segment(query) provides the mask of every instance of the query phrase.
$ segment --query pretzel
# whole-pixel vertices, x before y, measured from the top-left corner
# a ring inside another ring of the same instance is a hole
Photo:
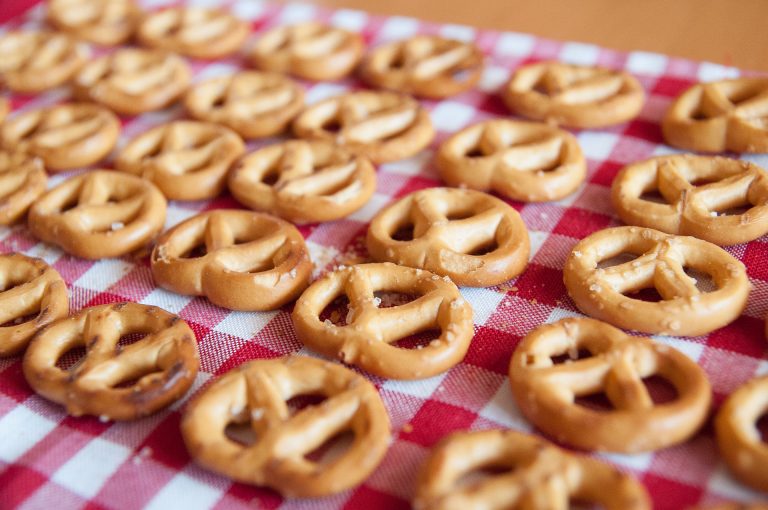
[[[628,453],[652,451],[683,442],[696,433],[706,420],[711,400],[711,389],[705,373],[695,362],[677,350],[647,338],[632,337],[605,323],[590,318],[570,318],[538,327],[527,335],[515,350],[509,368],[509,376],[514,398],[523,414],[540,429],[561,442],[584,449]],[[656,404],[642,380],[653,376],[659,377],[673,385],[677,393],[673,401]],[[594,410],[578,403],[577,397],[604,394],[612,406],[611,410]],[[556,365],[552,359],[566,354],[570,357],[565,363]],[[588,351],[588,357],[582,359],[579,351]]]
[[[141,12],[133,0],[48,0],[47,21],[60,30],[67,32],[77,38],[102,45],[111,46],[122,44],[132,36],[140,16]]]
[[[71,177],[49,191],[33,204],[29,212],[28,225],[33,235],[45,242],[59,246],[66,252],[82,258],[97,259],[122,256],[146,246],[163,228],[166,214],[166,202],[159,190],[151,183],[134,176],[103,170],[97,170]]]
[[[768,151],[768,78],[740,78],[736,79],[696,84],[681,94],[671,105],[667,111],[662,122],[662,131],[666,142],[673,146],[689,150],[713,152],[721,152],[725,151],[759,153]]]
[[[0,358],[15,355],[24,350],[34,334],[54,321],[68,315],[68,300],[66,284],[57,271],[45,263],[42,259],[29,257],[18,253],[0,255],[0,307]]]
[[[201,59],[216,59],[231,55],[243,44],[250,31],[248,23],[235,17],[223,9],[196,7],[172,7],[150,14],[138,25],[137,36],[140,43],[146,46],[162,49]]]
[[[220,194],[225,187],[227,171],[245,150],[244,143],[237,134],[225,127],[210,123],[193,121],[173,121],[152,128],[131,140],[122,150],[115,161],[115,165],[118,170],[140,176],[156,184],[167,198],[173,200],[198,200],[214,198]]]
[[[650,510],[652,506],[647,492],[639,482],[608,464],[589,457],[572,454],[534,436],[511,430],[485,430],[472,432],[457,432],[446,437],[434,448],[421,468],[413,504],[414,510],[429,510],[478,509],[493,510],[516,509],[561,509],[574,508],[571,503],[590,504],[606,510]],[[498,472],[483,478],[471,479],[472,474],[486,468],[494,468]]]
[[[0,35],[0,82],[13,91],[19,93],[34,94],[60,86],[70,80],[90,56],[90,51],[86,45],[63,33],[25,30],[26,31],[11,31]]]
[[[465,92],[475,86],[481,76],[483,68],[483,55],[478,47],[466,42],[427,35],[417,35],[405,40],[391,42],[373,50],[363,62],[361,69],[361,77],[373,86],[428,98],[441,99]]]
[[[3,123],[0,133],[3,148],[26,153],[41,158],[49,171],[62,171],[91,165],[104,159],[113,149],[120,133],[120,121],[112,112],[100,106],[86,103],[68,103],[50,107],[44,107],[21,113]]]
[[[10,102],[7,98],[0,96],[0,125],[4,121],[11,109]]]
[[[724,326],[737,318],[745,306],[750,286],[743,264],[721,248],[708,242],[691,237],[668,235],[652,229],[633,227],[614,227],[594,233],[575,245],[566,262],[564,270],[564,282],[568,292],[578,308],[586,314],[619,327],[650,333],[689,336],[702,335]],[[685,273],[685,267],[709,275],[716,289],[712,291],[698,290],[696,280]],[[654,287],[661,297],[660,302],[648,302],[632,296],[633,292]],[[602,268],[597,266],[623,254],[630,254],[638,258],[614,266]]]
[[[718,157],[706,157],[690,155],[669,155],[650,159],[627,166],[614,179],[612,187],[612,198],[614,206],[622,220],[629,224],[654,228],[671,234],[690,235],[720,245],[729,245],[743,243],[756,239],[768,232],[768,173],[757,165],[744,161]],[[660,203],[644,199],[643,194],[656,190],[666,202]],[[745,212],[731,214],[727,212],[742,206],[749,207]]]
[[[26,380],[37,393],[47,399],[64,406],[71,416],[98,415],[101,420],[134,420],[151,414],[169,405],[183,396],[194,382],[200,365],[195,335],[188,325],[176,315],[156,307],[128,302],[89,307],[69,317],[57,321],[36,335],[29,347],[23,361],[23,369]],[[57,363],[68,351],[85,347],[85,356],[67,371],[58,367]],[[119,345],[121,337],[132,334],[146,334],[143,338],[128,345]]]
[[[361,208],[371,197],[375,191],[376,177],[374,168],[366,158],[352,155],[334,144],[322,141],[291,140],[261,148],[244,157],[229,175],[229,189],[237,200],[251,209],[269,212],[295,223],[307,223],[331,221],[344,217]]]
[[[335,81],[348,76],[360,60],[364,50],[363,38],[359,34],[335,27],[327,26],[317,22],[305,22],[292,25],[275,27],[265,32],[255,43],[249,55],[250,62],[259,69],[293,75],[303,79],[318,81]]]
[[[482,191],[493,191],[510,198],[527,202],[559,200],[575,192],[586,176],[586,161],[575,137],[566,131],[538,123],[501,119],[483,121],[453,135],[441,144],[436,157],[436,164],[443,180],[450,186],[465,187]]]
[[[542,62],[519,67],[503,90],[503,99],[510,109],[527,118],[573,128],[599,128],[623,123],[636,117],[642,108],[645,94],[638,80],[626,72],[597,67],[580,66],[554,62]]]
[[[88,63],[74,79],[74,88],[76,96],[103,104],[119,114],[135,115],[164,108],[175,102],[185,91],[191,80],[191,71],[183,59],[175,55],[156,50],[133,48],[121,48],[110,54],[102,56]]]
[[[433,188],[414,192],[380,211],[373,219],[368,230],[366,241],[368,251],[375,260],[394,262],[398,264],[425,269],[450,278],[459,285],[488,287],[507,281],[522,272],[527,264],[530,247],[528,233],[518,213],[503,201],[482,192],[449,188]]]
[[[264,214],[238,210],[218,210],[199,214],[173,227],[159,238],[151,256],[152,273],[156,283],[167,289],[180,294],[206,296],[214,304],[234,310],[274,310],[296,298],[307,286],[311,277],[312,265],[302,236],[295,227],[277,218]]]
[[[9,225],[16,222],[25,215],[32,203],[46,191],[47,178],[41,159],[22,153],[0,149],[0,225]]]
[[[277,359],[250,361],[226,373],[201,392],[187,407],[182,418],[181,431],[189,453],[201,466],[241,482],[269,487],[288,497],[316,497],[339,493],[359,484],[374,471],[386,453],[390,436],[390,426],[386,410],[374,386],[363,377],[339,365],[303,356],[289,356]],[[332,460],[316,462],[306,456],[345,431],[354,435],[354,441]],[[292,414],[287,404],[290,399],[301,395],[319,395],[327,398],[322,404],[309,406]],[[252,431],[255,439],[248,444],[237,443],[226,435],[225,430],[229,425],[239,425]]]
[[[185,106],[190,115],[197,119],[221,124],[231,128],[244,138],[261,138],[275,135],[284,131],[290,122],[304,106],[304,89],[297,83],[279,74],[243,71],[230,76],[209,79],[196,85],[186,94]]]

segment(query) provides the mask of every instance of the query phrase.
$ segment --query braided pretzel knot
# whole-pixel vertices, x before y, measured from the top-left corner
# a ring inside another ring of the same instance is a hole
[[[668,235],[655,230],[636,227],[615,227],[596,232],[578,243],[568,257],[564,271],[564,282],[570,296],[581,311],[588,315],[626,329],[634,329],[648,333],[693,336],[704,334],[724,326],[734,320],[745,307],[750,288],[750,284],[743,264],[718,246],[696,238]],[[716,289],[707,293],[698,289],[696,280],[687,275],[685,267],[709,275]],[[661,297],[660,302],[648,302],[627,295],[646,288],[655,288]],[[614,266],[602,268],[597,266],[623,254],[630,254],[638,258]]]
[[[86,61],[90,53],[86,45],[78,42],[66,34],[43,31],[12,31],[0,36],[0,82],[15,92],[24,93],[38,93],[62,85],[70,79]]]
[[[623,123],[636,117],[642,108],[645,94],[638,80],[626,72],[597,67],[578,66],[554,62],[542,62],[521,67],[513,75],[503,92],[503,98],[510,109],[528,118],[576,128],[597,128]]]
[[[665,141],[671,145],[685,149],[699,151],[722,152],[727,150],[737,152],[768,152],[768,78],[741,78],[694,85],[679,96],[667,111],[662,123],[662,129]]]
[[[111,171],[97,170],[69,178],[42,196],[30,209],[28,225],[33,235],[46,242],[60,246],[65,251],[76,256],[88,259],[96,259],[122,256],[144,247],[163,229],[166,213],[166,201],[158,189],[151,183],[140,178]]]
[[[393,93],[364,91],[348,93],[321,101],[307,108],[294,121],[293,125],[296,136],[301,138],[326,140],[335,142],[354,153],[368,157],[374,163],[383,163],[407,158],[417,153],[428,145],[434,137],[434,130],[428,113],[413,98]]]
[[[0,255],[0,325],[0,358],[20,353],[27,345],[35,333],[54,321],[68,315],[68,299],[66,285],[57,271],[48,265],[41,259],[29,257],[18,253]]]
[[[24,216],[34,201],[46,191],[47,177],[41,160],[23,153],[14,151],[8,151],[0,149],[0,224],[5,225],[12,224]]]
[[[384,377],[398,379],[413,379],[429,377],[446,371],[463,359],[473,335],[472,308],[462,297],[454,284],[426,271],[385,263],[357,265],[333,272],[312,284],[297,301],[292,317],[298,339],[314,350],[347,363],[357,365],[369,372]],[[339,326],[320,320],[320,313],[337,298],[344,295],[348,297],[350,303],[345,326]],[[437,328],[441,329],[440,336],[422,348],[410,349],[401,348],[393,344],[409,335]],[[377,291],[397,292],[418,295],[417,299],[407,304],[380,309],[374,296]]]
[[[140,17],[140,11],[133,0],[49,0],[47,7],[47,20],[54,26],[63,31],[67,32],[80,39],[103,45],[118,45],[130,38]]]
[[[363,79],[374,86],[429,98],[444,98],[461,93],[473,87],[480,78],[483,66],[483,55],[475,45],[461,41],[426,35],[418,35],[405,40],[388,43],[372,51],[361,66],[361,71]]]
[[[265,214],[236,210],[220,210],[197,215],[181,223],[162,235],[152,253],[151,264],[154,278],[160,286],[181,294],[206,296],[211,302],[226,308],[238,310],[273,310],[296,298],[307,286],[311,277],[312,265],[302,236],[293,225]]]
[[[272,28],[263,34],[255,43],[250,54],[251,63],[256,67],[263,70],[289,74],[305,79],[319,81],[332,81],[341,79],[348,75],[361,59],[364,49],[364,43],[361,35],[340,28],[332,27],[315,22],[306,22],[292,25]]]
[[[188,406],[182,419],[181,431],[188,450],[193,458],[204,467],[242,482],[271,487],[287,497],[318,497],[337,493],[360,484],[377,466],[386,452],[390,436],[389,421],[386,410],[374,386],[361,376],[339,365],[303,356],[290,356],[277,359],[252,361],[235,368],[213,382]],[[333,460],[318,462],[310,460],[307,455],[339,434],[350,431],[354,436],[352,444]],[[238,444],[227,437],[224,430],[231,424],[248,425],[256,438],[252,444]],[[322,404],[306,407],[292,415],[286,402],[298,395],[319,395],[328,398]]]
[[[185,105],[191,116],[198,119],[226,125],[245,138],[260,138],[275,135],[284,131],[288,125],[304,106],[304,89],[297,83],[279,74],[245,71],[230,76],[215,78],[196,84],[185,96]]]
[[[119,303],[86,308],[74,315],[57,321],[38,334],[30,345],[23,361],[24,375],[29,384],[41,396],[65,406],[68,413],[73,416],[94,415],[115,420],[132,420],[154,413],[182,397],[193,383],[199,367],[198,349],[194,334],[187,324],[177,316],[159,308],[135,303]],[[66,371],[56,366],[59,359],[71,350],[82,347],[86,350],[81,362]],[[147,335],[127,346],[119,345],[121,336],[140,334]]]
[[[736,390],[725,402],[716,416],[715,427],[719,449],[728,466],[741,481],[761,491],[768,491],[768,472],[765,468],[768,464],[768,443],[762,440],[757,427],[758,420],[768,412],[768,377],[764,376],[751,380]]]
[[[643,486],[630,476],[601,461],[583,456],[571,454],[537,437],[510,430],[487,430],[474,432],[457,432],[443,439],[432,451],[421,469],[413,505],[415,510],[460,510],[474,508],[490,510],[515,509],[572,509],[571,502],[590,503],[606,510],[648,510],[652,508],[649,496]],[[500,473],[464,484],[459,483],[462,478],[484,468],[496,468]]]
[[[632,337],[605,323],[589,318],[572,318],[538,327],[526,336],[517,348],[510,363],[509,374],[514,397],[523,414],[539,428],[559,441],[584,449],[631,453],[660,449],[685,441],[699,429],[706,419],[711,399],[710,385],[702,369],[681,352],[646,338]],[[674,400],[659,404],[654,402],[642,379],[658,376],[673,385],[677,393]],[[575,398],[604,393],[614,409],[596,411],[577,403]],[[568,354],[570,359],[563,364],[555,365],[552,358]],[[578,356],[580,351],[588,351],[589,357],[582,359]]]
[[[120,114],[135,115],[164,108],[172,103],[183,94],[191,80],[191,72],[185,61],[180,57],[160,51],[134,48],[121,48],[110,54],[102,56],[86,64],[74,80],[74,90],[78,97],[101,103]]]
[[[471,126],[453,135],[440,146],[436,159],[437,166],[444,181],[453,187],[467,187],[483,191],[495,191],[510,198],[527,202],[559,200],[573,193],[583,181],[586,175],[586,161],[575,137],[568,132],[544,124],[500,119],[487,121]]]
[[[229,175],[229,189],[238,201],[253,209],[272,213],[296,223],[305,223],[331,221],[344,217],[359,209],[368,201],[375,191],[376,179],[375,170],[368,160],[359,156],[354,156],[336,145],[322,141],[291,140],[262,148],[244,157]]]
[[[201,59],[213,59],[225,57],[233,53],[242,45],[249,33],[249,27],[246,22],[235,17],[223,9],[215,9],[199,7],[175,7],[162,10],[146,16],[137,29],[137,38],[143,45],[166,50]]]
[[[690,235],[720,245],[731,245],[751,241],[768,232],[768,172],[750,162],[724,158],[687,155],[673,155],[653,158],[627,166],[613,179],[612,196],[614,206],[622,220],[629,224],[658,229],[671,234]],[[659,203],[643,199],[642,194],[657,190],[667,203]],[[741,213],[731,214],[722,212],[747,205],[747,210]],[[693,184],[702,181],[706,183],[701,185]]]
[[[211,123],[192,121],[174,121],[155,127],[137,136],[126,145],[117,157],[115,165],[118,170],[141,176],[157,185],[166,197],[173,200],[200,200],[213,198],[219,195],[225,187],[227,172],[234,161],[238,159],[245,149],[242,139],[230,129]]]
[[[5,122],[2,127],[2,144],[4,148],[16,150],[40,157],[49,171],[61,171],[91,165],[106,157],[115,146],[120,132],[120,123],[118,118],[110,111],[98,105],[85,103],[70,103],[28,111],[20,114]]]
[[[530,247],[528,232],[518,213],[503,201],[482,192],[449,188],[433,188],[415,192],[386,207],[374,217],[369,227],[366,241],[368,251],[375,260],[394,262],[398,264],[425,269],[450,278],[459,285],[478,286],[497,285],[521,273],[527,264]],[[400,240],[399,234],[404,231],[413,239]]]

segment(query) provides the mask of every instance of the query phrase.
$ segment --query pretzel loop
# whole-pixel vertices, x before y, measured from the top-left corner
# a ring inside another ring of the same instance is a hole
[[[45,192],[47,183],[47,178],[42,161],[38,158],[16,151],[9,151],[0,149],[0,224],[5,225],[11,224],[22,218],[35,200]]]
[[[140,15],[140,11],[133,0],[49,0],[47,7],[47,18],[49,22],[61,30],[68,32],[81,39],[103,45],[115,45],[123,43],[132,35]]]

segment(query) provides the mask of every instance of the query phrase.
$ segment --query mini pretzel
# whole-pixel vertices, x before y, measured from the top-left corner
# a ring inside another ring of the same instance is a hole
[[[462,361],[473,336],[472,308],[463,298],[454,284],[426,271],[386,263],[357,265],[330,273],[310,286],[297,301],[292,316],[297,338],[314,350],[383,377],[398,379],[415,379],[429,377],[443,372]],[[337,298],[345,294],[350,301],[345,326],[340,326],[320,320],[320,313]],[[440,336],[422,348],[406,349],[393,344],[410,335],[432,329],[440,329]],[[411,303],[387,308],[379,308],[374,292],[378,291],[397,292],[420,296]]]
[[[237,134],[225,127],[210,123],[193,121],[173,121],[155,127],[137,136],[124,147],[115,161],[115,165],[118,170],[141,176],[157,185],[167,198],[173,200],[199,200],[213,198],[219,195],[225,187],[227,171],[245,150],[244,143]]]
[[[349,93],[321,101],[309,107],[294,120],[293,126],[296,136],[301,138],[333,141],[354,153],[368,157],[373,162],[377,164],[404,159],[414,155],[426,147],[434,137],[434,130],[428,113],[412,98],[388,92],[361,91]]]
[[[279,74],[246,71],[225,77],[214,78],[195,85],[186,95],[185,105],[191,116],[197,119],[221,124],[229,127],[245,138],[263,138],[281,133],[304,106],[304,89],[297,83]]]
[[[514,509],[561,509],[574,508],[570,503],[589,504],[607,510],[650,510],[652,506],[647,492],[639,482],[608,464],[592,458],[569,453],[540,438],[511,430],[485,430],[473,432],[457,432],[443,439],[432,451],[422,467],[413,504],[414,510],[448,510],[471,509],[499,510]],[[498,473],[461,484],[462,480],[483,469],[494,469]]]
[[[501,119],[483,122],[469,127],[453,135],[441,145],[436,158],[436,163],[442,178],[449,186],[473,188],[482,191],[493,191],[510,198],[527,202],[559,200],[575,192],[586,176],[586,161],[575,137],[568,132],[544,124]]]
[[[768,151],[768,78],[740,78],[694,85],[679,96],[668,109],[662,123],[662,129],[665,140],[670,145],[688,150],[718,152],[726,151],[759,153]]]
[[[670,235],[651,229],[635,227],[615,227],[596,232],[576,244],[565,263],[564,282],[569,294],[579,309],[586,314],[617,326],[653,334],[667,334],[689,336],[702,335],[724,326],[737,318],[745,306],[750,286],[743,264],[718,246],[696,238]],[[716,289],[710,292],[699,290],[695,279],[686,274],[685,267],[709,275]],[[660,302],[650,302],[633,297],[632,293],[654,287],[661,297]],[[623,254],[638,256],[634,260],[603,268],[597,266]]]
[[[305,79],[319,81],[332,81],[341,79],[348,75],[361,59],[364,49],[364,43],[361,35],[340,28],[327,26],[316,22],[307,22],[286,26],[278,26],[267,31],[256,41],[249,56],[252,64],[259,69],[293,75]]]
[[[638,80],[626,72],[597,67],[580,66],[553,62],[542,62],[523,66],[515,72],[503,91],[503,98],[509,108],[524,117],[574,128],[599,128],[622,123],[637,117],[643,105],[645,94]]]
[[[614,206],[622,220],[629,224],[653,228],[672,234],[691,235],[719,245],[729,245],[747,242],[758,238],[768,232],[768,173],[757,165],[744,161],[718,157],[707,157],[688,155],[672,155],[650,159],[627,166],[613,179],[612,196]],[[656,190],[664,198],[665,204],[644,199],[643,195]],[[747,205],[747,210],[741,213],[731,214],[725,211]],[[702,181],[706,183],[699,185],[693,184]]]
[[[69,81],[85,62],[90,54],[88,47],[65,34],[42,31],[12,31],[0,35],[0,82],[13,91],[20,93],[34,94],[60,86]]]
[[[478,191],[447,188],[433,188],[415,192],[383,209],[373,219],[369,227],[366,240],[368,251],[375,260],[388,261],[407,266],[421,268],[449,277],[459,285],[490,287],[508,280],[522,272],[527,264],[530,247],[528,233],[522,219],[514,209],[499,199]]]
[[[509,374],[513,395],[522,413],[540,429],[557,440],[583,449],[630,453],[656,450],[683,442],[696,433],[706,419],[711,401],[711,389],[705,374],[697,364],[679,351],[646,338],[632,337],[605,323],[589,318],[571,318],[541,326],[530,332],[518,346],[510,363]],[[660,377],[674,386],[677,394],[673,401],[660,404],[654,402],[642,379],[653,376]],[[579,404],[577,397],[604,394],[612,406],[612,410],[594,410]],[[569,358],[564,364],[555,365],[552,358],[568,354]],[[588,351],[588,358],[580,359],[579,351]]]
[[[80,39],[102,45],[114,46],[126,42],[132,35],[141,12],[133,0],[49,0],[47,6],[47,21],[60,30],[67,32]]]
[[[385,455],[390,437],[390,426],[386,410],[374,386],[363,377],[339,365],[303,356],[289,356],[277,359],[251,361],[228,372],[216,380],[189,404],[182,418],[181,431],[188,450],[193,458],[204,467],[241,482],[269,487],[288,497],[318,497],[338,493],[358,485],[372,473]],[[354,441],[332,460],[317,463],[306,456],[343,432],[352,432]],[[309,406],[292,414],[287,404],[290,399],[301,395],[315,395],[327,397],[322,404]],[[230,425],[247,426],[256,438],[249,444],[233,441],[225,432]]]
[[[47,178],[42,161],[38,158],[19,152],[0,149],[0,224],[7,225],[14,223],[24,216],[33,202],[45,192],[47,183]]]
[[[180,57],[160,51],[134,48],[121,48],[110,54],[102,56],[88,63],[77,76],[74,81],[75,94],[82,98],[101,103],[120,114],[133,115],[161,109],[173,103],[183,94],[191,80],[191,72],[185,61]]]
[[[246,22],[235,17],[225,10],[199,7],[173,7],[147,15],[137,29],[137,38],[143,45],[166,50],[201,59],[213,59],[225,57],[235,52],[243,44],[249,33],[249,26]]]
[[[429,98],[439,99],[459,94],[474,87],[481,77],[483,66],[483,54],[477,46],[461,41],[426,35],[417,35],[406,40],[391,42],[377,48],[371,52],[361,66],[361,76],[365,81],[374,86]]]
[[[66,285],[58,272],[41,259],[29,257],[18,253],[0,255],[0,299],[0,358],[17,354],[25,348],[35,333],[54,321],[68,315],[68,299]]]
[[[46,242],[57,245],[70,254],[87,259],[97,259],[122,256],[146,246],[163,228],[166,214],[166,201],[158,189],[151,183],[137,177],[110,171],[97,170],[69,178],[38,199],[30,209],[28,225],[33,235]]]
[[[38,334],[30,345],[23,361],[25,379],[35,391],[45,398],[65,406],[68,413],[74,416],[95,415],[104,420],[133,420],[152,414],[182,397],[193,383],[199,367],[198,349],[194,333],[186,323],[177,316],[159,308],[135,303],[120,303],[85,308],[73,316],[57,321]],[[85,357],[67,371],[57,367],[58,360],[71,350],[85,347]],[[143,338],[125,346],[119,344],[121,337],[132,334],[146,334]]]
[[[175,226],[160,237],[151,257],[152,272],[155,280],[162,287],[181,294],[206,296],[214,304],[234,310],[273,310],[295,299],[307,286],[311,277],[312,265],[302,236],[294,226],[277,218],[264,214],[238,210],[218,210],[197,215]]]
[[[306,223],[332,221],[346,216],[362,207],[374,193],[376,184],[375,170],[368,160],[360,156],[353,156],[343,149],[331,143],[320,141],[291,140],[262,148],[244,157],[229,175],[229,189],[237,200],[250,208],[275,214],[295,223]]]
[[[100,106],[86,103],[70,103],[49,107],[45,107],[21,113],[4,123],[0,132],[2,145],[6,149],[15,150],[39,157],[43,160],[47,169],[51,171],[62,171],[91,165],[100,161],[110,153],[116,144],[120,131],[120,121],[112,112]]]

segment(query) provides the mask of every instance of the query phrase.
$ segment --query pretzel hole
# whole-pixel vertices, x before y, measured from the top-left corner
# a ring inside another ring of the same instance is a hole
[[[129,377],[125,379],[121,380],[116,383],[109,386],[114,389],[126,389],[131,388],[138,384],[140,380],[146,376],[162,372],[163,371],[154,367],[147,367],[143,370],[141,370],[133,374]]]
[[[605,393],[601,392],[588,395],[575,396],[574,403],[593,411],[602,412],[610,412],[616,409],[612,402],[608,398]]]
[[[256,435],[251,427],[249,422],[247,420],[242,422],[236,421],[229,423],[224,430],[224,435],[231,441],[245,447],[249,447],[255,443],[257,438]]]
[[[348,451],[355,441],[355,434],[350,430],[342,430],[325,441],[318,447],[304,455],[305,459],[320,465],[328,465],[340,458]]]
[[[698,290],[703,293],[711,292],[717,290],[717,286],[710,274],[688,267],[684,267],[684,270],[687,275],[694,280]]]
[[[35,320],[39,314],[39,309],[38,311],[11,319],[4,323],[0,325],[0,327],[9,327],[16,326]]]
[[[764,443],[768,444],[768,412],[759,417],[755,425],[756,428],[761,441]]]
[[[198,258],[207,255],[207,248],[204,242],[195,245],[181,254],[178,258],[185,259]]]
[[[664,299],[655,287],[648,287],[633,292],[629,292],[625,294],[629,298],[647,302],[651,302],[654,303],[664,301]]]
[[[475,246],[465,252],[467,255],[476,256],[482,256],[496,251],[499,247],[498,243],[495,238],[493,238],[476,246]]]
[[[657,375],[653,375],[642,379],[643,383],[646,387],[648,394],[656,405],[664,404],[672,402],[678,399],[679,394],[675,386],[665,378]]]
[[[57,360],[55,365],[59,370],[70,372],[77,368],[84,361],[86,354],[86,350],[84,346],[76,346],[63,353]]]
[[[124,334],[119,338],[115,348],[118,352],[128,346],[141,340],[147,336],[148,332],[133,332]]]
[[[374,292],[374,300],[373,304],[379,308],[387,308],[404,305],[417,299],[421,296],[417,295],[387,290],[379,290]]]
[[[453,483],[455,490],[459,490],[468,488],[479,485],[487,480],[503,475],[505,475],[515,470],[514,466],[503,465],[498,461],[492,461],[486,464],[481,465],[465,473]]]
[[[427,346],[432,342],[440,338],[442,331],[439,329],[431,328],[426,330],[401,338],[394,342],[390,343],[392,346],[403,349],[411,349],[420,350]]]
[[[316,394],[309,393],[305,394],[296,395],[286,401],[286,405],[289,412],[289,416],[293,416],[303,409],[320,405],[327,400],[327,396],[323,394]]]
[[[340,327],[348,324],[347,318],[350,318],[349,299],[344,293],[331,301],[322,311],[319,316],[319,319],[322,323],[328,321],[334,325]]]
[[[550,357],[553,365],[557,365],[564,364],[593,357],[592,352],[585,348],[578,348],[580,349],[570,350],[564,353],[554,355]],[[532,355],[529,365],[535,364],[535,359]]]
[[[475,146],[471,148],[464,154],[465,157],[470,158],[476,158],[485,157],[486,153],[484,152],[480,146]]]
[[[277,168],[271,168],[267,173],[262,176],[261,181],[264,184],[270,186],[274,186],[277,182],[279,180],[280,174]]]
[[[342,126],[338,118],[333,117],[322,124],[322,129],[327,132],[332,133],[337,133],[342,130]]]
[[[699,121],[706,120],[710,119],[712,117],[700,106],[698,106],[692,113],[691,111],[690,118],[693,120]]]
[[[412,241],[414,238],[414,233],[415,227],[413,223],[409,221],[408,223],[402,225],[398,225],[390,236],[393,240],[400,241]]]
[[[745,200],[740,203],[733,205],[730,204],[726,205],[721,208],[717,207],[713,208],[713,212],[716,212],[718,216],[732,216],[743,215],[752,208],[752,204]]]
[[[475,210],[464,208],[460,209],[450,209],[446,214],[446,218],[450,221],[458,221],[470,218],[476,215],[474,211]]]
[[[614,256],[603,260],[598,263],[597,268],[602,269],[620,265],[625,263],[630,262],[638,258],[638,255],[633,253],[627,252],[622,252]]]
[[[641,194],[640,199],[641,200],[654,203],[664,204],[668,204],[668,201],[661,194],[658,189],[654,188],[655,189],[646,190]]]

